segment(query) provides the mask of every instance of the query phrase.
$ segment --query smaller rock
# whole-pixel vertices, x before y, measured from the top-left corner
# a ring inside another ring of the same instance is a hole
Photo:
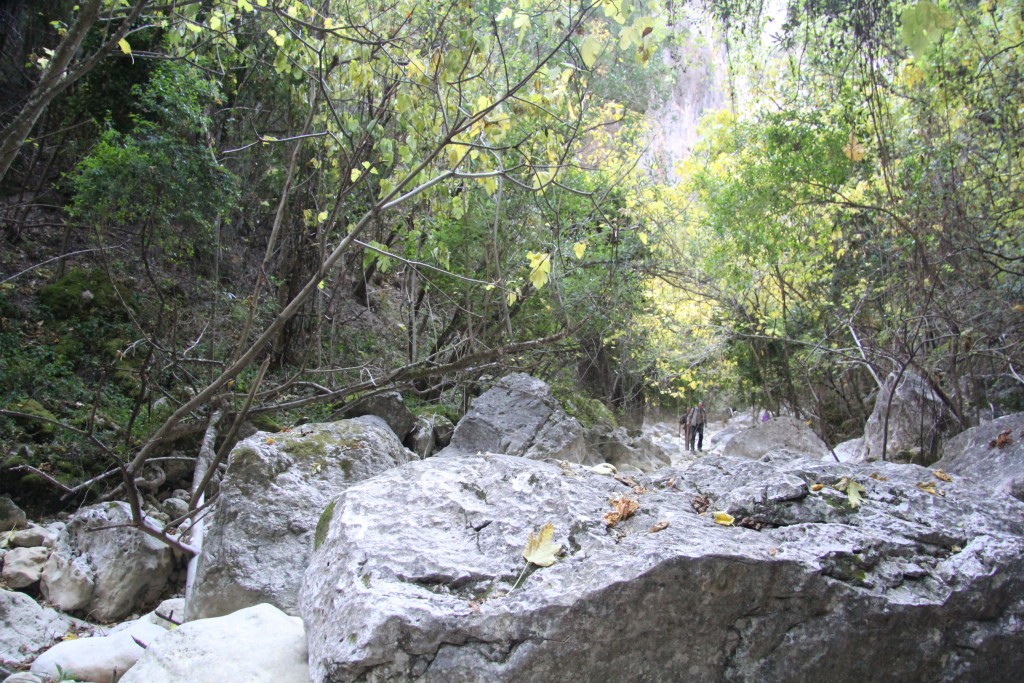
[[[9,668],[16,668],[27,666],[37,655],[63,636],[67,632],[71,622],[68,618],[49,608],[45,608],[36,603],[30,596],[16,591],[0,590],[0,665]]]
[[[12,549],[5,555],[2,576],[9,588],[25,588],[39,581],[45,564],[50,554],[49,548],[38,547],[26,548],[22,547]]]
[[[384,420],[401,441],[402,441],[413,427],[416,421],[415,417],[405,404],[400,393],[392,391],[369,396],[359,399],[351,406],[345,409],[343,416],[349,418],[371,415],[377,416]]]
[[[15,504],[9,496],[5,495],[0,495],[0,530],[5,531],[22,528],[27,525],[27,518],[25,512]]]
[[[58,552],[52,552],[43,569],[40,581],[40,589],[44,597],[57,608],[65,612],[70,612],[85,609],[89,604],[93,594],[95,585],[95,573],[84,557],[79,556],[69,560]]]
[[[150,645],[138,662],[121,681],[125,683],[225,683],[229,681],[262,681],[277,683],[310,683],[306,639],[302,619],[290,617],[271,605],[263,603],[224,616],[187,622]]]
[[[419,416],[414,426],[405,438],[404,445],[422,458],[426,458],[433,454],[436,446],[436,441],[433,427],[428,421]]]
[[[30,525],[27,528],[15,531],[11,541],[12,547],[36,547],[41,546],[52,547],[56,538],[56,534],[48,529],[35,525]]]
[[[20,672],[11,675],[4,679],[3,683],[49,683],[47,678],[28,672]]]
[[[179,498],[171,497],[163,501],[163,511],[168,515],[171,520],[176,520],[185,516],[189,512],[188,502]]]
[[[167,633],[167,629],[140,618],[118,632],[103,636],[73,639],[62,641],[38,657],[32,665],[31,670],[34,674],[56,678],[69,676],[76,680],[97,683],[115,683],[131,668],[145,651],[137,642],[150,646]]]

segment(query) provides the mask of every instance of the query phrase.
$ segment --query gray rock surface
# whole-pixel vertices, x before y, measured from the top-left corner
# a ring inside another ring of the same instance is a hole
[[[29,596],[23,593],[0,589],[0,666],[13,669],[23,667],[65,635],[70,627],[71,620],[50,608],[42,607]]]
[[[948,472],[969,477],[992,490],[1007,494],[1024,501],[1024,412],[1005,416],[963,432],[946,442],[942,448],[942,458],[934,465]]]
[[[671,457],[665,449],[655,443],[649,435],[630,436],[625,428],[620,427],[612,430],[602,429],[592,429],[587,434],[587,442],[590,449],[596,455],[596,460],[614,465],[621,471],[632,469],[649,472],[671,465]],[[595,458],[588,458],[588,463]]]
[[[39,581],[44,566],[50,554],[50,549],[42,547],[17,547],[10,550],[4,555],[3,562],[2,579],[8,587],[17,589],[27,587]]]
[[[985,494],[976,487],[936,481],[934,495],[917,486],[932,474],[916,465],[831,465],[788,452],[774,452],[760,460],[726,457],[701,458],[685,469],[668,468],[634,483],[588,472],[586,468],[491,454],[434,458],[402,466],[349,488],[335,503],[326,537],[304,574],[302,606],[313,681],[687,681],[1015,680],[1024,644],[1024,505],[1009,497]],[[550,567],[528,566],[522,555],[528,537],[550,522],[564,556]],[[637,500],[638,512],[610,528],[604,518],[619,495]],[[846,476],[864,488],[862,505],[852,508],[847,493],[835,489]],[[730,512],[733,526],[715,523],[713,511]]]
[[[883,441],[888,441],[885,450],[885,459],[891,462],[909,462],[927,466],[938,459],[940,441],[949,421],[949,413],[939,398],[921,377],[908,371],[896,384],[896,374],[889,375],[883,388],[878,394],[874,408],[865,425],[864,439],[858,459],[864,461],[876,461],[882,459]],[[896,389],[890,405],[889,399],[895,383]],[[887,433],[885,418],[887,407],[889,413]]]
[[[416,418],[406,405],[400,393],[395,391],[391,391],[362,397],[344,410],[344,417],[352,418],[370,415],[379,417],[392,429],[399,439],[403,440],[415,424]]]
[[[737,428],[732,434],[716,442],[716,450],[723,455],[756,459],[773,450],[786,449],[815,458],[820,458],[830,453],[827,447],[817,434],[804,422],[792,416],[778,416],[764,422],[758,421],[748,426]]]
[[[428,457],[433,454],[436,449],[436,438],[433,426],[429,421],[421,417],[418,417],[415,424],[406,436],[404,440],[404,444],[421,458]]]
[[[310,683],[303,623],[298,617],[290,617],[269,604],[259,604],[225,616],[191,621],[169,632],[150,646],[136,664],[120,681],[126,683]]]
[[[0,495],[0,532],[6,532],[26,526],[27,520],[25,512],[18,506],[13,501],[7,494]]]
[[[168,546],[152,537],[126,525],[132,521],[129,506],[121,501],[98,504],[82,508],[69,518],[65,528],[58,537],[53,552],[61,556],[63,563],[53,566],[54,572],[61,571],[63,575],[47,574],[47,580],[54,593],[83,590],[82,583],[87,584],[90,569],[93,589],[86,605],[80,608],[89,618],[99,622],[115,621],[135,612],[151,607],[167,587],[173,568],[172,551]],[[73,588],[65,580],[76,584]],[[70,565],[71,571],[63,572]]]
[[[86,609],[90,604],[95,588],[95,573],[87,558],[80,556],[68,558],[57,552],[50,554],[41,576],[40,589],[42,594],[51,605],[65,612],[73,612]]]
[[[76,681],[86,681],[90,683],[116,683],[137,661],[146,650],[138,642],[151,646],[159,638],[168,633],[167,629],[140,618],[121,631],[107,635],[65,640],[50,648],[32,663],[31,672],[56,681],[62,674]]]
[[[291,614],[297,613],[297,593],[308,558],[313,549],[315,529],[325,508],[337,495],[356,482],[417,457],[402,446],[397,437],[380,417],[365,416],[331,423],[303,425],[291,432],[278,434],[256,433],[233,448],[199,559],[194,590],[188,598],[187,612],[189,620],[223,615],[266,601]]]
[[[568,460],[572,462],[600,462],[589,456],[585,438],[585,430],[579,422],[566,414],[546,383],[523,373],[514,373],[503,378],[473,401],[467,413],[456,425],[449,447],[438,454],[490,452],[521,456],[532,459],[551,458]]]

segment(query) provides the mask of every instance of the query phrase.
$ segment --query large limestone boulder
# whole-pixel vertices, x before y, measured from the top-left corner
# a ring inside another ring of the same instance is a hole
[[[11,669],[20,668],[28,664],[38,655],[64,636],[70,628],[71,620],[50,608],[40,606],[29,596],[23,593],[0,589],[0,666]]]
[[[396,435],[380,417],[365,416],[331,423],[305,425],[288,433],[271,434],[260,432],[244,440],[233,449],[198,562],[194,589],[188,598],[187,612],[189,620],[226,614],[266,601],[291,614],[297,613],[297,591],[312,548],[317,522],[330,502],[352,484],[417,457],[403,447]]]
[[[1024,412],[999,418],[980,426],[965,431],[946,442],[942,448],[942,456],[935,466],[948,472],[969,477],[992,490],[1008,494],[1020,500],[1024,500]]]
[[[188,622],[171,631],[149,646],[136,665],[121,679],[122,683],[215,683],[309,683],[306,642],[302,621],[297,617],[290,617],[269,604],[259,604],[225,616]]]
[[[1016,679],[1024,639],[1024,503],[955,482],[932,481],[928,470],[912,465],[838,465],[780,451],[759,461],[734,457],[702,458],[685,469],[671,467],[633,482],[595,474],[582,467],[490,454],[434,458],[405,465],[349,488],[336,501],[326,537],[305,573],[302,595],[312,677],[317,683],[365,680],[469,681],[642,680],[821,680],[858,682],[875,679],[911,681]],[[550,522],[563,557],[548,567],[529,566],[522,555],[529,536]],[[611,527],[609,513],[627,508],[622,499],[637,501],[636,513]],[[863,504],[852,508],[843,477],[863,487]],[[730,512],[733,525],[717,524],[711,512]],[[935,494],[918,487],[919,482],[932,482]]]
[[[38,657],[31,666],[32,673],[58,681],[62,675],[77,681],[86,681],[92,683],[116,683],[138,660],[147,648],[168,632],[166,628],[155,624],[145,619],[139,619],[131,623],[127,628],[111,634],[62,641]]]
[[[572,462],[587,462],[589,455],[583,426],[575,419],[566,414],[546,383],[524,373],[514,373],[503,378],[473,401],[468,412],[456,425],[449,447],[438,454],[490,452],[521,456],[533,459],[551,458],[568,460]]]
[[[923,378],[911,372],[906,372],[898,382],[895,374],[889,375],[882,390],[878,392],[874,408],[865,425],[864,438],[858,458],[863,461],[876,461],[882,459],[883,443],[887,442],[885,449],[885,459],[892,462],[909,462],[922,465],[928,465],[938,460],[940,440],[949,422],[949,412],[937,394],[931,389]],[[888,410],[887,432],[885,417]]]
[[[829,449],[812,428],[804,422],[792,416],[780,416],[764,421],[759,421],[734,431],[731,436],[717,443],[716,450],[723,455],[756,459],[771,451],[785,449],[819,459],[829,453]]]
[[[111,622],[152,606],[167,588],[173,569],[172,551],[166,544],[130,526],[131,513],[127,503],[109,502],[82,508],[69,518],[54,545],[53,553],[43,569],[41,585],[45,595],[63,609],[78,610],[97,622]]]

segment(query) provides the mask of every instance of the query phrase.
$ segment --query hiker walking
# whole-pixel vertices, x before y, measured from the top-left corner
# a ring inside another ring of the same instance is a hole
[[[693,409],[688,413],[687,424],[689,428],[689,433],[687,438],[688,450],[692,451],[696,441],[696,451],[702,451],[703,433],[706,420],[706,413],[702,401],[699,401]]]

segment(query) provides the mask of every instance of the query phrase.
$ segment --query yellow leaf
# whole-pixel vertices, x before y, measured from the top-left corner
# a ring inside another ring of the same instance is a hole
[[[557,554],[562,547],[552,542],[554,528],[551,523],[546,523],[536,536],[531,532],[522,556],[529,562],[541,567],[551,566],[557,559]]]
[[[669,522],[665,520],[662,520],[653,525],[650,530],[651,533],[655,533],[665,529],[669,526]]]
[[[940,469],[937,469],[933,471],[934,476],[938,479],[945,482],[953,482],[952,477],[944,471]]]
[[[268,445],[272,445],[276,442],[275,441],[272,437],[268,437],[266,440],[266,444]]]
[[[538,290],[544,287],[547,283],[550,277],[551,267],[551,262],[550,255],[545,252],[528,252],[527,257],[530,263],[531,271],[529,277],[531,283]]]
[[[573,248],[574,253],[577,259],[582,259],[583,255],[585,252],[587,246],[586,242],[577,242]]]
[[[852,131],[850,132],[848,144],[843,147],[843,151],[847,158],[855,162],[863,160],[865,155],[864,147],[857,141]]]
[[[121,38],[118,42],[119,47],[124,54],[128,55],[132,54],[132,50],[130,44],[125,38]]]
[[[601,50],[601,45],[599,40],[593,35],[588,35],[581,43],[579,50],[585,66],[589,69],[593,67]]]
[[[321,211],[317,216],[317,221],[318,223],[322,223],[327,219],[329,215],[329,211]]]
[[[362,174],[361,170],[357,168],[353,168],[350,174],[350,178],[351,182],[356,182],[361,175]]]
[[[723,511],[719,511],[714,513],[713,518],[715,523],[726,526],[731,526],[735,522],[734,517]]]
[[[637,234],[639,239],[644,245],[648,245],[648,237],[647,233],[643,232],[638,232]]]
[[[510,291],[507,295],[507,302],[509,306],[513,306],[516,302],[518,298],[518,294],[514,291]]]

